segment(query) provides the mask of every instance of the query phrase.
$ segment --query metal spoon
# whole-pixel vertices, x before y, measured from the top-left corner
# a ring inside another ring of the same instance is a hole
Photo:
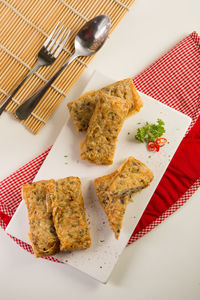
[[[94,54],[102,47],[108,36],[110,29],[111,24],[110,19],[108,15],[104,14],[96,17],[87,22],[80,30],[76,36],[74,42],[75,48],[75,52],[69,59],[53,76],[49,81],[32,96],[21,105],[15,112],[17,117],[21,120],[25,120],[31,113],[52,84],[66,67],[76,58],[80,56],[90,56]]]

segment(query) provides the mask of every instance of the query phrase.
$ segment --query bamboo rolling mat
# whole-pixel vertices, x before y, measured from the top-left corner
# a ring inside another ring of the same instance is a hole
[[[64,49],[51,67],[41,67],[35,74],[31,76],[15,96],[7,107],[7,111],[13,115],[18,106],[49,79],[71,55],[74,51],[73,41],[76,34],[86,21],[98,15],[106,13],[111,17],[111,33],[131,6],[135,0],[60,0],[0,0],[0,103],[6,98],[36,63],[38,53],[45,40],[59,20],[72,31],[69,39]],[[26,121],[22,122],[32,133],[37,134],[47,121],[92,59],[92,57],[81,58],[81,57],[72,62],[59,77],[45,95],[33,112]]]

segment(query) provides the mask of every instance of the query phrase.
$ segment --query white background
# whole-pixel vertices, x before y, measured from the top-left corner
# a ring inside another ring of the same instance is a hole
[[[186,204],[151,232],[127,248],[123,253],[107,285],[103,285],[78,272],[70,267],[53,263],[40,259],[36,259],[18,246],[0,229],[0,299],[4,300],[17,299],[72,299],[119,299],[123,297],[127,299],[170,300],[200,300],[200,243],[199,236],[200,220],[199,216],[200,206],[200,191],[198,191]],[[31,134],[5,112],[1,117],[0,122],[0,180],[1,180],[22,165],[39,154],[53,143],[65,119],[66,101],[71,100],[79,95],[94,69],[104,72],[109,76],[122,78],[136,75],[188,34],[195,30],[198,31],[200,19],[200,0],[136,0],[131,10],[121,22],[108,41],[92,62],[68,95],[68,99],[62,103],[44,129],[36,137]]]

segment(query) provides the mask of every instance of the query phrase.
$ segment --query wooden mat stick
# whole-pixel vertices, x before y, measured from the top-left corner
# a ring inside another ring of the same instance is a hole
[[[88,19],[73,7],[66,3],[65,1],[61,0],[60,0],[65,6],[69,8],[72,12],[80,17],[85,21],[86,21],[87,23]],[[82,1],[83,6],[84,5],[84,1]]]
[[[42,38],[41,40],[41,35],[39,35],[37,31],[33,31],[33,32],[29,37],[26,42],[23,46],[18,53],[18,55],[21,55],[26,54],[30,56],[33,56],[33,53],[35,49],[32,46],[28,53],[25,52],[28,46],[29,47],[30,47],[30,43],[31,45],[33,39],[38,37],[38,41],[40,39],[42,45],[43,43],[45,39],[46,38]],[[42,18],[40,24],[39,22],[39,26],[42,26],[46,21],[46,20],[49,16],[49,15],[55,7],[56,5],[56,3],[54,3],[54,5],[50,8],[51,9],[47,11],[46,15]],[[33,57],[33,60],[35,60],[35,57]]]

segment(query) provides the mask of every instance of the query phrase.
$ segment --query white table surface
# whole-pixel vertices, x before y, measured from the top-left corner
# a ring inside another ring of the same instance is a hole
[[[127,299],[169,300],[200,300],[200,241],[199,236],[200,220],[199,216],[200,206],[200,189],[186,204],[155,229],[136,242],[125,249],[116,266],[107,285],[99,283],[82,274],[68,266],[53,263],[40,259],[36,259],[18,246],[0,229],[0,299],[4,300],[17,299],[41,299],[46,300],[57,299],[119,299],[123,297]],[[36,137],[13,119],[9,114],[5,113],[0,117],[0,160],[1,164],[0,171],[0,181],[21,166],[39,154],[53,143],[65,120],[66,102],[78,96],[95,69],[105,73],[109,76],[123,78],[137,74],[188,34],[199,29],[200,0],[136,0],[134,5],[111,36],[108,41],[79,79],[68,95],[67,99],[62,103],[48,123]]]

